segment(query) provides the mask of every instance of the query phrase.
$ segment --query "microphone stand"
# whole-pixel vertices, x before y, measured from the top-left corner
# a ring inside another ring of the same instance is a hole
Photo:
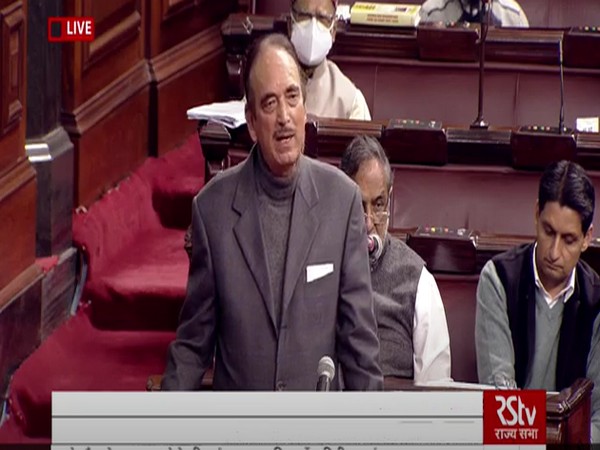
[[[559,40],[559,56],[560,78],[560,104],[559,119],[558,134],[561,135],[565,132],[564,121],[564,74],[563,49],[563,37],[561,36]]]
[[[483,118],[484,76],[485,54],[485,43],[487,38],[487,34],[489,26],[489,19],[491,12],[491,2],[488,0],[481,0],[480,15],[480,32],[479,59],[479,85],[478,108],[478,114],[476,119],[470,126],[471,129],[488,129],[489,125]],[[489,3],[490,7],[486,8]]]

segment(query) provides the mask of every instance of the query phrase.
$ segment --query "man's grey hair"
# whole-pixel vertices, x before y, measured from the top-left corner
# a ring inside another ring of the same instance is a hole
[[[342,156],[340,167],[342,171],[350,177],[354,179],[362,164],[373,159],[377,160],[380,164],[387,178],[387,186],[388,190],[392,187],[393,181],[393,172],[386,154],[378,140],[372,137],[364,135],[357,135],[350,143],[347,147]]]

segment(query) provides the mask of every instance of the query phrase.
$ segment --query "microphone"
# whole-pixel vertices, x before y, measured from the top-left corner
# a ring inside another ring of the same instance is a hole
[[[558,134],[563,134],[564,130],[564,74],[563,65],[564,67],[563,58],[563,35],[560,36],[559,43],[559,57],[560,79],[560,102],[559,123]]]
[[[377,261],[381,256],[383,252],[383,243],[379,235],[375,234],[371,234],[367,236],[368,242],[368,248],[369,256],[372,261]]]
[[[485,46],[489,25],[490,18],[492,13],[492,5],[490,0],[481,0],[480,15],[480,25],[479,60],[479,81],[478,104],[478,112],[477,117],[470,127],[472,129],[488,129],[489,125],[484,119],[483,114],[484,81],[485,55]]]
[[[335,366],[332,359],[328,356],[323,356],[318,363],[318,367],[317,372],[319,377],[316,389],[316,391],[329,391],[331,382],[335,375]]]

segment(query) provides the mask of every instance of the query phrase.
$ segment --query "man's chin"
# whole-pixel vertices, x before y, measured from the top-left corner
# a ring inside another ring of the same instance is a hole
[[[293,168],[296,164],[299,158],[300,153],[296,152],[291,152],[284,154],[280,154],[276,161],[282,172],[287,172]]]
[[[564,272],[562,269],[551,269],[547,267],[544,270],[544,277],[547,282],[553,285],[558,285],[563,283],[567,280],[568,276]]]

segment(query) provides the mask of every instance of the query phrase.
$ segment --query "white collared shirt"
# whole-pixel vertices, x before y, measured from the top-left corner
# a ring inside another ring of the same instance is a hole
[[[441,381],[451,381],[451,360],[449,335],[444,307],[437,284],[433,275],[423,266],[417,287],[413,325],[413,350],[414,382]]]
[[[566,286],[553,298],[548,292],[543,285],[539,277],[536,262],[537,241],[534,246],[534,250],[532,254],[533,261],[534,275],[535,283],[536,287],[540,292],[550,308],[551,308],[561,299],[565,304],[571,296],[574,291],[575,287],[575,267],[572,271],[569,277],[569,280]]]

